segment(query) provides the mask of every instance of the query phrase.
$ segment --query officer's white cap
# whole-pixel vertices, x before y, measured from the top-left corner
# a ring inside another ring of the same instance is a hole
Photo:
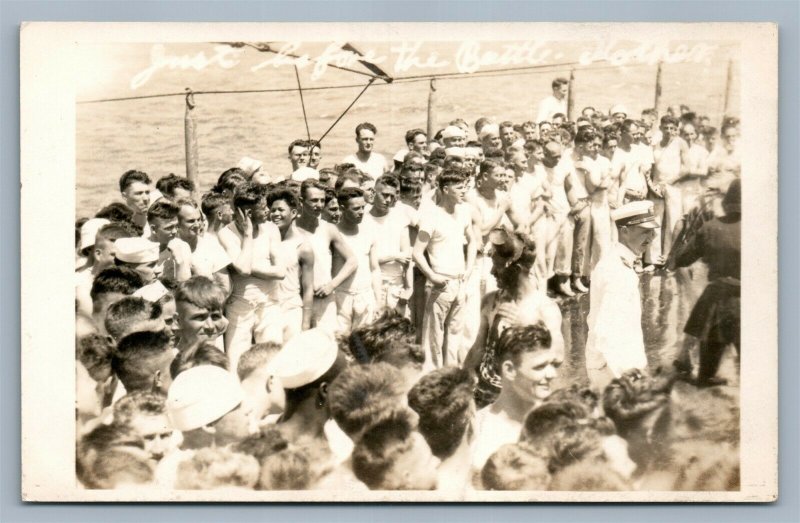
[[[615,222],[617,226],[631,226],[636,225],[648,228],[657,228],[658,226],[655,220],[653,201],[645,200],[641,200],[628,203],[616,209],[611,212],[611,217]]]
[[[442,134],[442,138],[466,137],[466,134],[463,129],[457,126],[451,125],[443,130]]]
[[[95,245],[96,239],[96,235],[100,228],[109,223],[109,220],[100,218],[93,218],[88,220],[81,226],[80,233],[80,250],[82,251],[87,248]]]
[[[159,260],[159,244],[141,237],[133,237],[131,238],[120,238],[115,241],[115,255],[120,261],[139,264],[144,263],[148,263]]]
[[[479,139],[482,140],[487,136],[491,135],[495,136],[499,136],[499,124],[487,124],[482,127],[479,135]]]
[[[271,365],[275,376],[279,378],[284,388],[289,389],[295,389],[311,383],[324,375],[335,364],[338,354],[338,346],[332,335],[324,329],[315,328],[301,332],[290,339],[272,360]]]
[[[169,389],[167,399],[167,413],[171,423],[174,428],[181,431],[188,431],[200,428],[222,417],[235,408],[241,403],[244,397],[243,391],[236,377],[228,371],[215,365],[201,365],[181,372],[172,383]]]

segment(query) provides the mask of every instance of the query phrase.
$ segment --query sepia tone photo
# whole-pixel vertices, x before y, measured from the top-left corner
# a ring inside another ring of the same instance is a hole
[[[22,28],[23,416],[23,498],[31,500],[396,501],[771,501],[777,497],[777,136],[777,28],[759,24],[35,24]],[[54,320],[44,326],[31,314],[43,306]],[[44,260],[27,238],[53,246]],[[47,214],[59,227],[41,224]]]

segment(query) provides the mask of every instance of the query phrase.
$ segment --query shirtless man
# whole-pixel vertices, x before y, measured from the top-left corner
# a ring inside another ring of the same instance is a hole
[[[281,240],[278,228],[270,221],[263,187],[248,181],[237,188],[234,198],[235,218],[231,224],[219,232],[218,238],[232,261],[232,292],[226,307],[225,314],[230,323],[225,335],[225,350],[228,355],[231,369],[236,369],[239,357],[255,343],[267,342],[268,329],[279,319],[279,308],[274,298],[275,281],[285,278],[285,268],[278,263],[277,251]]]
[[[650,259],[653,265],[662,266],[672,246],[672,236],[676,223],[684,215],[682,188],[679,180],[687,173],[689,148],[685,141],[678,136],[679,130],[679,121],[673,116],[663,116],[660,121],[661,139],[653,148],[654,162],[650,186],[651,192],[655,195],[653,199],[655,216],[661,228],[656,229],[656,237],[650,245]]]
[[[372,221],[362,225],[366,204],[363,190],[355,188],[341,190],[337,196],[342,212],[342,218],[337,226],[342,238],[356,258],[357,266],[355,272],[341,282],[335,289],[335,297],[338,319],[338,334],[345,334],[372,321],[381,292],[381,272],[378,254],[378,234],[385,233],[372,225]],[[334,256],[332,266],[334,272],[338,272],[346,261],[338,256]]]
[[[580,149],[580,156],[576,166],[576,175],[582,177],[589,195],[589,204],[592,223],[591,252],[590,259],[591,269],[599,261],[600,257],[610,246],[612,240],[610,210],[608,198],[608,189],[614,182],[610,160],[599,153],[602,147],[603,139],[600,135],[588,132],[588,130],[581,130],[576,138],[576,148]]]
[[[295,194],[286,189],[278,189],[268,194],[268,203],[271,213],[270,218],[280,231],[281,243],[278,252],[279,262],[287,269],[285,278],[276,282],[274,297],[279,305],[281,318],[279,323],[273,328],[277,332],[268,337],[277,343],[283,344],[302,330],[308,330],[311,325],[314,292],[313,285],[314,253],[305,236],[301,234],[294,223],[298,213],[299,201]]]
[[[178,218],[178,233],[180,238],[190,246],[191,252],[191,267],[192,275],[201,275],[212,279],[228,293],[230,289],[230,280],[227,268],[231,260],[219,241],[216,235],[203,232],[203,223],[201,210],[194,200],[186,199],[181,199],[174,202],[179,209]]]
[[[312,308],[312,327],[324,328],[332,334],[337,328],[337,311],[333,292],[343,281],[354,273],[358,263],[351,249],[344,241],[336,226],[319,219],[325,203],[325,187],[315,180],[310,179],[303,182],[300,193],[301,211],[295,222],[298,232],[306,236],[312,248],[314,256],[314,298]],[[344,262],[334,276],[332,273],[332,258],[334,252]]]
[[[124,173],[119,180],[119,189],[127,207],[133,211],[133,223],[138,227],[144,230],[144,235],[149,235],[149,231],[147,228],[147,213],[150,203],[151,181],[147,174],[139,171],[131,170]]]

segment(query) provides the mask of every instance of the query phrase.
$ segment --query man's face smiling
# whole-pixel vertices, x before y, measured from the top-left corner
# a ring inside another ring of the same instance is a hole
[[[289,206],[284,200],[277,200],[272,203],[270,217],[273,223],[282,231],[290,226],[296,215],[296,211]]]
[[[504,362],[504,366],[510,363],[513,367],[512,380],[512,390],[519,397],[533,403],[545,400],[552,393],[551,384],[552,380],[556,378],[561,361],[551,349],[528,352],[523,352],[519,357],[519,364],[514,364],[510,362]]]
[[[221,335],[225,332],[228,322],[225,318],[221,308],[212,310],[197,306],[188,302],[181,301],[177,305],[180,329],[180,339],[184,345],[189,345],[196,342],[213,342]]]

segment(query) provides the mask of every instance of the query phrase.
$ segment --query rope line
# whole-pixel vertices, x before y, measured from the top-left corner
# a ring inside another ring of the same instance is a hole
[[[580,64],[579,62],[564,63],[512,68],[503,68],[465,73],[458,72],[437,74],[415,75],[395,78],[392,84],[383,83],[377,86],[386,86],[401,83],[409,83],[426,82],[432,79],[440,79],[455,80],[485,77],[514,76],[544,73]],[[249,94],[266,93],[280,93],[297,91],[299,88],[252,89],[246,90],[203,90],[193,91],[195,95]],[[175,92],[144,95],[78,101],[77,104],[87,104],[136,100],[180,96],[184,96],[186,92]],[[305,92],[362,87],[363,84],[345,84],[302,88]],[[579,71],[593,71],[615,69],[626,67],[651,66],[647,64],[632,64],[625,66],[616,66],[612,65],[604,66],[582,67]],[[379,77],[372,77],[373,81]]]
[[[307,139],[311,141],[311,137],[309,127],[303,95],[303,90],[301,84],[298,69],[296,65],[294,68],[295,70],[298,88],[305,125],[307,133]]]
[[[325,132],[317,141],[320,143],[338,123],[353,106],[369,87],[374,83],[377,78],[373,77],[364,87],[362,90],[345,110],[341,114]]]

